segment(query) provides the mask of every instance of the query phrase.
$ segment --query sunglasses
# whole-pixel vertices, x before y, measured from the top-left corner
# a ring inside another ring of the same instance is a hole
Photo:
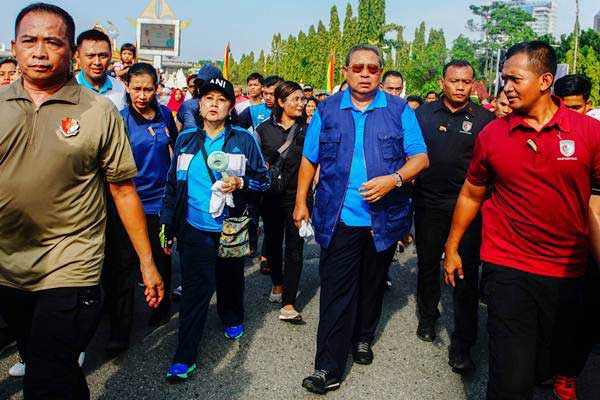
[[[379,65],[373,64],[351,64],[349,67],[352,72],[355,73],[360,73],[366,68],[370,74],[375,74],[379,73],[381,69]]]

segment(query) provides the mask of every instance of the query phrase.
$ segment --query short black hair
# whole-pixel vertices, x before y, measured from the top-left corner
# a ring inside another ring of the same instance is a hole
[[[433,94],[437,97],[435,98],[439,98],[439,97],[438,93],[432,90],[431,90],[427,92],[425,96],[426,97],[427,97],[431,94]]]
[[[284,82],[284,79],[281,77],[277,75],[273,75],[266,77],[263,81],[263,85],[266,87],[270,87],[276,85],[277,85],[282,82]]]
[[[404,83],[404,79],[402,75],[399,71],[391,70],[389,70],[384,73],[382,77],[382,83],[389,77],[395,77],[400,78]]]
[[[475,71],[471,63],[465,60],[461,59],[453,59],[444,65],[443,69],[442,76],[445,77],[447,71],[450,67],[467,68],[467,67],[471,69],[473,74],[473,77],[475,77]]]
[[[246,82],[249,83],[249,81],[254,80],[258,80],[262,86],[264,83],[264,78],[260,73],[256,72],[255,72],[253,73],[252,73],[247,77]]]
[[[86,41],[104,42],[108,43],[110,49],[112,49],[112,44],[110,38],[103,32],[99,30],[95,29],[90,29],[79,34],[77,38],[77,47],[80,48],[83,42]]]
[[[120,51],[121,53],[126,50],[128,50],[132,52],[134,57],[136,57],[137,53],[137,49],[135,45],[131,43],[125,43],[121,46]]]
[[[523,42],[511,46],[506,53],[505,61],[518,54],[525,53],[528,57],[529,64],[541,75],[545,73],[550,73],[554,76],[556,74],[557,66],[557,57],[556,52],[553,47],[546,42],[538,40],[533,41]]]
[[[0,66],[1,66],[7,63],[11,63],[15,65],[16,66],[18,66],[18,64],[16,60],[14,58],[10,57],[6,57],[4,58],[0,58]]]
[[[559,97],[563,98],[569,96],[582,96],[586,102],[589,100],[591,94],[592,82],[587,76],[580,74],[573,74],[564,76],[556,81],[554,85],[554,93]]]
[[[407,96],[406,99],[407,102],[417,102],[420,104],[418,105],[423,105],[424,101],[420,96],[412,95],[411,96]]]
[[[162,83],[159,80],[156,70],[153,65],[143,62],[139,62],[133,64],[129,69],[125,77],[125,81],[129,83],[132,76],[147,75],[151,77],[153,82],[155,86],[157,86]]]
[[[57,6],[50,4],[40,2],[34,3],[22,9],[18,14],[15,20],[15,39],[17,36],[17,32],[22,19],[28,14],[33,12],[54,14],[62,19],[66,26],[66,34],[71,48],[75,48],[75,24],[71,15],[63,9]]]

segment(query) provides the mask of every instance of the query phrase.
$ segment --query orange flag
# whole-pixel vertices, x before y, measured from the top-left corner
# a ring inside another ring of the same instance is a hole
[[[227,80],[229,80],[229,58],[230,48],[230,44],[228,41],[227,48],[226,46],[223,62],[223,77]]]
[[[333,91],[335,83],[335,49],[332,49],[332,52],[329,61],[327,69],[327,83],[326,90],[329,94]]]

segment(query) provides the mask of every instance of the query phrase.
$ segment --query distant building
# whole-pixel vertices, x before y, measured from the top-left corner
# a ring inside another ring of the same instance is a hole
[[[555,34],[555,28],[557,9],[557,4],[556,0],[507,0],[512,5],[520,8],[535,18],[535,21],[530,22],[529,25],[537,35]]]
[[[595,15],[594,20],[594,29],[596,32],[600,32],[600,11]]]

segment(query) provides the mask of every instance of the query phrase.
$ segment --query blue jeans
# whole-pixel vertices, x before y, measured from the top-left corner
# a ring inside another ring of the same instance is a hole
[[[186,223],[178,239],[183,290],[179,318],[179,340],[177,350],[174,357],[174,362],[179,363],[191,364],[196,362],[198,348],[205,324],[210,301],[216,288],[217,294],[217,310],[224,327],[239,325],[243,322],[244,314],[243,300],[244,290],[244,258],[221,258],[217,257],[220,233],[202,231],[195,228]]]

